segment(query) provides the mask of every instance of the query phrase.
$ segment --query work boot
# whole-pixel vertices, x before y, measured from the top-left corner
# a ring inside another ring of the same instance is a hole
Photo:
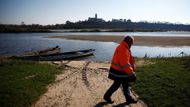
[[[127,105],[130,104],[138,103],[137,102],[137,100],[136,100],[132,98],[127,100]]]
[[[115,102],[113,101],[112,101],[110,97],[108,97],[104,96],[104,99],[106,102],[111,104]]]

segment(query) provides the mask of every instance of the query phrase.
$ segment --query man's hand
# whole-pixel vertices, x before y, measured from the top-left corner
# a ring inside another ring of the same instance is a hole
[[[136,75],[134,71],[132,76],[131,74],[128,78],[129,80],[129,82],[135,82],[136,80]]]

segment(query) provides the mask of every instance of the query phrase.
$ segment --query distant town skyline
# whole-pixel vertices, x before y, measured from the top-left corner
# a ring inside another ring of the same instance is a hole
[[[21,24],[22,21],[26,24],[40,24],[44,25],[53,24],[63,24],[68,20],[74,22],[86,20],[90,17],[96,17],[94,16],[97,12],[98,17],[106,21],[114,19],[130,19],[135,22],[141,21],[156,22],[160,21],[163,22],[190,24],[190,13],[189,15],[190,7],[189,9],[190,0],[103,0],[99,1],[95,0],[0,0],[0,24]]]

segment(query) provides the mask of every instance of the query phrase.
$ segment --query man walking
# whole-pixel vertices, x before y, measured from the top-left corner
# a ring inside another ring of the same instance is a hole
[[[107,91],[104,96],[104,100],[105,100],[109,103],[113,103],[113,101],[111,99],[112,94],[122,85],[123,91],[127,104],[133,103],[137,103],[138,102],[134,100],[130,94],[129,83],[130,82],[135,82],[136,80],[135,70],[134,65],[134,60],[130,50],[132,43],[133,45],[134,39],[134,38],[130,36],[126,36],[122,42],[119,45],[116,49],[112,59],[112,61],[108,77],[109,78],[113,80],[113,84],[111,86]]]

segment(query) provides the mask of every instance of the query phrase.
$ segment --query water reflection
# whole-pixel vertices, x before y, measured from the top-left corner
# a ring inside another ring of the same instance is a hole
[[[133,46],[132,48],[132,52],[134,56],[141,57],[170,57],[177,56],[190,55],[190,48],[189,46],[177,47],[157,47],[141,46]]]

